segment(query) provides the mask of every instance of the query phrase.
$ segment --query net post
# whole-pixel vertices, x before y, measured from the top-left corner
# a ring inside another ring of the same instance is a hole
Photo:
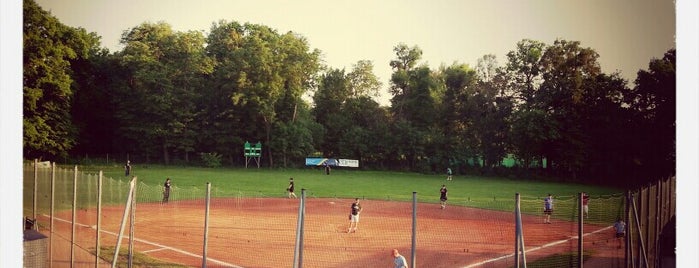
[[[202,267],[205,268],[207,267],[207,257],[208,235],[209,220],[210,204],[211,183],[207,182],[206,185],[206,205],[205,210],[204,239],[203,244],[202,263]]]
[[[78,169],[77,165],[74,166],[73,189],[72,212],[71,229],[71,237],[70,242],[71,240],[70,253],[70,263],[71,267],[74,267],[74,258],[75,254],[74,250],[75,244],[75,227],[76,217],[77,207],[76,209],[77,203],[77,187]]]
[[[133,252],[135,236],[135,222],[136,218],[135,214],[136,210],[137,184],[137,177],[133,177],[134,185],[132,192],[131,204],[130,225],[129,239],[128,256],[128,267],[133,267],[133,260],[134,252]]]
[[[294,256],[294,260],[293,267],[296,268],[302,267],[303,243],[303,238],[305,210],[305,205],[306,189],[302,189],[299,208],[297,221],[296,236]]]
[[[34,178],[33,191],[33,203],[32,216],[32,220],[36,220],[37,208],[37,197],[38,173],[38,159],[34,158],[34,174],[33,180]],[[34,226],[38,225],[35,222]],[[35,228],[37,227],[32,227]]]
[[[95,267],[99,267],[100,245],[100,241],[101,219],[101,214],[102,188],[103,172],[104,171],[100,170],[98,175],[97,188],[97,209],[96,230],[95,251],[96,249],[95,263]]]
[[[515,256],[514,263],[514,267],[519,268],[520,266],[519,249],[519,245],[520,231],[518,218],[519,210],[519,206],[520,198],[519,193],[515,193],[515,207],[514,211],[515,221],[515,233],[514,258]]]
[[[412,230],[411,251],[411,267],[416,267],[416,241],[417,219],[417,192],[413,191],[412,196],[412,207],[413,205],[412,214]]]
[[[526,268],[526,256],[524,248],[524,243],[522,223],[521,217],[520,202],[520,194],[516,192],[515,197],[515,207],[514,211],[515,221],[515,251],[514,255],[515,259],[514,261],[515,263],[514,267],[518,268],[522,265]],[[519,257],[521,253],[521,258]]]
[[[583,231],[584,233],[583,226],[584,220],[583,203],[584,193],[580,191],[578,198],[578,267],[581,268],[583,267]]]
[[[56,171],[56,167],[55,162],[53,162],[51,168],[51,192],[50,211],[50,215],[49,226],[51,235],[49,237],[49,264],[51,267],[52,261],[53,239],[52,239],[54,231],[54,222],[55,200],[55,185]]]
[[[126,222],[132,203],[132,199],[135,198],[134,192],[136,177],[132,177],[134,178],[130,181],[130,189],[127,198],[126,204],[122,218],[119,233],[117,239],[112,263],[112,267],[117,267],[118,256],[122,238],[123,238],[123,233],[125,228]]]

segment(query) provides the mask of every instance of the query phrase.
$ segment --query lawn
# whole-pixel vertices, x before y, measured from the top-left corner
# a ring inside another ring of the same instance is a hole
[[[364,171],[353,169],[334,169],[328,176],[320,168],[286,169],[252,168],[214,168],[149,165],[145,166],[133,165],[131,176],[137,176],[140,183],[156,186],[161,185],[167,177],[171,178],[174,187],[188,187],[192,186],[204,188],[208,181],[222,196],[238,196],[242,195],[280,197],[285,196],[285,191],[290,177],[294,178],[298,196],[304,188],[308,197],[317,197],[358,198],[407,201],[412,200],[412,193],[417,192],[419,202],[437,202],[441,185],[446,184],[449,190],[450,202],[457,203],[468,201],[512,199],[517,192],[524,198],[539,199],[550,193],[559,196],[574,196],[583,190],[594,197],[622,193],[622,189],[590,185],[536,181],[524,179],[455,175],[453,181],[445,181],[445,175],[430,175],[415,173],[380,171]],[[103,171],[105,177],[121,180],[128,180],[121,166],[81,166],[77,169],[87,172]]]

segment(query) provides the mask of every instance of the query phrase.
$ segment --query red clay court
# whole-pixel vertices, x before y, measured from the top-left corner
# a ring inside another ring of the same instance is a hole
[[[349,207],[353,199],[306,198],[302,261],[304,267],[388,267],[392,262],[391,249],[397,248],[411,264],[412,202],[361,200],[363,211],[360,218],[359,231],[347,234]],[[212,200],[210,206],[207,254],[207,267],[293,267],[300,199],[264,198],[222,198]],[[515,228],[514,213],[450,206],[443,210],[436,204],[418,203],[417,211],[416,267],[511,267],[514,263]],[[205,200],[171,202],[166,204],[154,203],[136,203],[136,213],[134,250],[162,260],[197,267],[202,265],[205,217]],[[577,226],[575,222],[555,220],[553,224],[543,224],[541,216],[522,215],[527,263],[550,254],[577,251]],[[611,237],[613,232],[609,227],[585,224],[585,250],[592,250],[595,261],[605,263],[605,267],[623,260],[623,249],[617,249]],[[96,212],[92,210],[80,210],[77,216],[76,238],[79,251],[94,249],[95,237]],[[104,207],[102,211],[101,246],[112,247],[116,245],[116,237],[124,211],[124,207]],[[71,211],[57,213],[54,223],[57,236],[70,238]],[[55,268],[68,263],[69,252],[54,239],[53,259]],[[90,267],[94,266],[94,257],[87,254],[76,254],[77,263]],[[121,242],[122,249],[128,247],[128,238]],[[123,233],[128,237],[128,226]]]

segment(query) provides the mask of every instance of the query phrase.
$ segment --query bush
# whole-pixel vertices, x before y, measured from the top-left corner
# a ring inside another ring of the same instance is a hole
[[[200,156],[204,166],[213,168],[220,167],[221,167],[221,163],[222,155],[221,155],[217,153],[201,153]]]

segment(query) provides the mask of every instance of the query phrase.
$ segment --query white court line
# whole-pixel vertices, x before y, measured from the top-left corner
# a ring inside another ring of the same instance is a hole
[[[560,244],[565,243],[571,240],[579,238],[577,236],[570,237],[572,238],[553,242],[529,249],[525,249],[525,254],[528,252],[532,252]],[[514,257],[514,253],[495,258],[466,266],[461,268],[470,268],[479,266],[504,259]],[[583,237],[607,230],[614,226],[609,226],[590,233],[583,234]]]
[[[158,250],[168,249],[182,254],[201,259],[203,256],[192,253],[179,249],[144,240],[136,238],[135,241],[155,246],[160,247]],[[221,261],[211,258],[207,258],[207,262],[210,261],[217,263],[217,264],[235,268],[245,268],[243,267]],[[116,233],[104,230],[101,230],[101,232],[113,235],[113,236],[118,237]],[[71,223],[71,221],[55,217],[54,219],[68,223]],[[74,223],[80,226],[95,229],[91,226],[85,225],[86,224]],[[43,214],[44,217],[50,218],[50,215]],[[127,238],[129,237],[124,237]]]

